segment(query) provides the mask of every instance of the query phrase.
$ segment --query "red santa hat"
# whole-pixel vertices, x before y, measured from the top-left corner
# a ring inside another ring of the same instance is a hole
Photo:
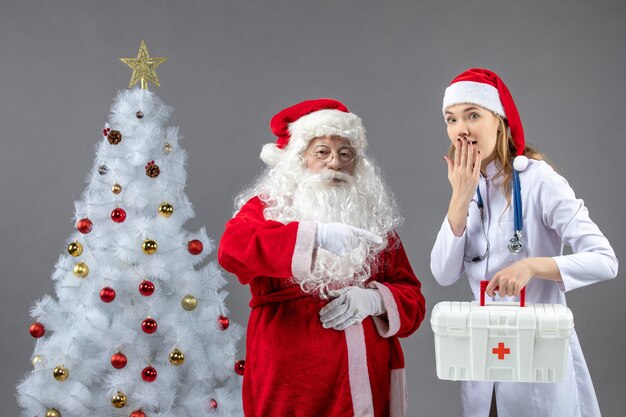
[[[507,87],[497,74],[487,69],[471,68],[457,76],[446,89],[443,100],[443,109],[444,115],[447,108],[454,105],[467,103],[476,104],[501,116],[507,120],[515,146],[517,155],[514,160],[514,169],[518,171],[524,171],[528,164],[528,158],[524,155],[525,143],[523,127],[517,108]]]
[[[351,144],[354,148],[366,148],[365,130],[360,118],[349,111],[344,104],[336,100],[325,98],[307,100],[282,110],[271,118],[270,128],[277,137],[277,142],[264,145],[260,157],[268,165],[273,166],[279,163],[286,153],[287,147],[291,144],[297,143],[302,144],[305,149],[311,139],[324,136],[340,136],[350,140]]]

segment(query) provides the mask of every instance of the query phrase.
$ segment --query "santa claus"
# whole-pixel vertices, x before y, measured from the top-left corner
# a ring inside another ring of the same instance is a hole
[[[260,157],[270,167],[236,198],[235,216],[227,223],[220,243],[218,258],[223,267],[236,275],[241,283],[250,286],[251,296],[246,348],[246,362],[243,384],[244,411],[247,417],[402,416],[406,414],[404,359],[398,338],[412,335],[424,317],[425,305],[420,283],[413,272],[396,230],[401,221],[394,199],[381,179],[378,169],[365,154],[367,142],[361,120],[338,101],[327,99],[303,101],[280,112],[271,119],[271,128],[278,141],[264,146]]]

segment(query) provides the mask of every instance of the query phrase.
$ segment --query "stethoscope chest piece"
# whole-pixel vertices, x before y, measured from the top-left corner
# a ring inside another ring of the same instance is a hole
[[[508,249],[511,254],[515,254],[516,255],[521,253],[524,247],[523,243],[521,239],[521,231],[517,230],[516,230],[513,237],[508,241]]]

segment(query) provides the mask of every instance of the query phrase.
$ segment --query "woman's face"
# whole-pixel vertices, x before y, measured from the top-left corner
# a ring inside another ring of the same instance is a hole
[[[476,150],[480,151],[483,163],[483,167],[493,160],[498,137],[499,119],[495,114],[488,110],[473,104],[458,104],[447,108],[444,115],[449,139],[455,146],[457,139],[469,141],[473,143]]]

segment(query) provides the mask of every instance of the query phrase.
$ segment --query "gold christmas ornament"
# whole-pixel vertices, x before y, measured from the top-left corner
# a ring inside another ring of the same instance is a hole
[[[173,149],[173,147],[170,143],[166,142],[165,143],[163,147],[163,151],[165,154],[169,154]]]
[[[69,244],[67,249],[69,254],[74,257],[77,257],[81,255],[83,251],[83,246],[79,242],[75,241]]]
[[[133,69],[133,71],[129,85],[129,89],[138,82],[140,82],[141,89],[148,89],[148,80],[159,87],[160,85],[156,72],[156,68],[163,63],[167,61],[167,58],[161,57],[150,57],[146,45],[142,39],[137,57],[135,58],[120,58],[121,61]]]
[[[117,195],[118,194],[120,194],[122,190],[122,186],[120,184],[116,183],[112,185],[112,192]]]
[[[69,370],[66,368],[62,366],[56,366],[53,372],[54,378],[58,381],[66,381],[69,376]]]
[[[146,254],[151,255],[155,253],[156,253],[158,246],[156,242],[153,240],[147,239],[143,241],[142,246],[142,251]]]
[[[51,408],[46,411],[45,417],[62,417],[61,413],[56,409],[55,408]]]
[[[84,262],[80,262],[74,265],[73,271],[74,275],[79,278],[83,278],[87,277],[89,273],[89,269],[86,263]]]
[[[187,295],[181,300],[181,304],[184,310],[188,311],[192,311],[197,307],[198,301],[194,296],[190,295]]]
[[[170,363],[171,363],[176,366],[180,366],[184,363],[185,359],[183,352],[178,349],[174,349],[170,354],[169,359]]]
[[[116,394],[112,396],[111,401],[112,405],[117,408],[121,408],[125,406],[127,402],[127,398],[125,394],[118,390]]]
[[[38,355],[34,356],[31,362],[33,366],[33,368],[38,369],[44,366],[44,360],[42,356],[41,355]]]
[[[166,202],[162,202],[158,209],[159,216],[160,215],[165,218],[169,218],[173,213],[174,209],[172,205]]]

